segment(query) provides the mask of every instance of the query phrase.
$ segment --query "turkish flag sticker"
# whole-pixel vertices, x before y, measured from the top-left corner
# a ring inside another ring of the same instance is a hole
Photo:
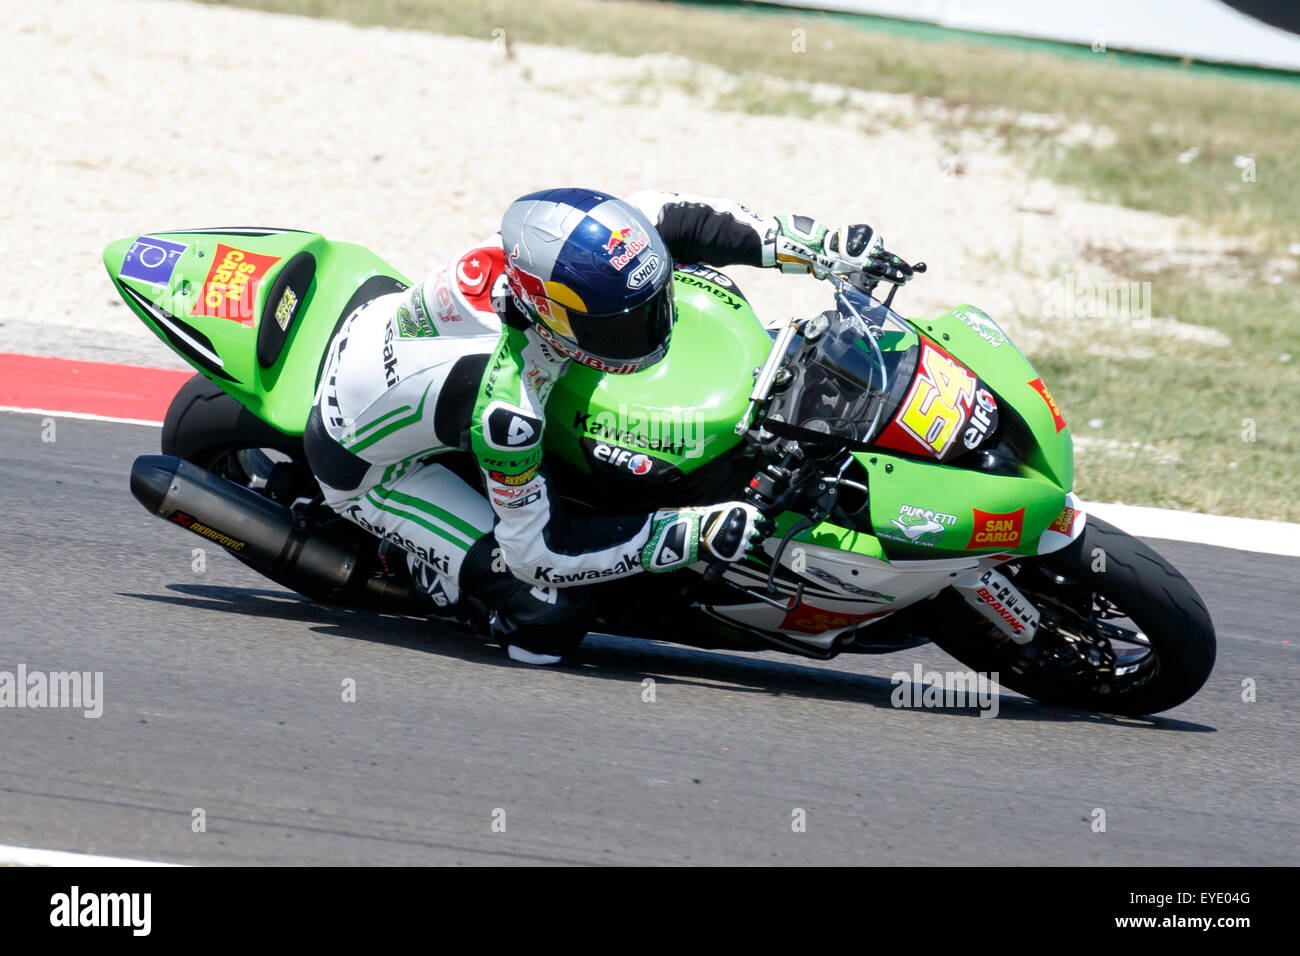
[[[457,261],[454,268],[457,286],[463,297],[478,311],[492,311],[490,299],[490,291],[493,281],[504,269],[505,259],[503,249],[488,247],[481,247],[470,250]],[[545,291],[543,286],[539,293],[544,297]]]

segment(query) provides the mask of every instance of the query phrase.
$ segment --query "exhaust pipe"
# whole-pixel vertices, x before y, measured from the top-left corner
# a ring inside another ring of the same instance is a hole
[[[313,583],[338,592],[349,586],[358,562],[356,545],[329,534],[329,530],[300,523],[289,508],[173,455],[146,455],[137,457],[131,469],[130,488],[133,495],[147,510],[220,546],[256,568],[282,576],[311,578]]]

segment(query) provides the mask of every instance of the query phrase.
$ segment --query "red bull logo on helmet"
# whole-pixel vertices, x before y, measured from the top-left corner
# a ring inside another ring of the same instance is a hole
[[[632,233],[631,227],[617,230],[612,230],[609,239],[604,248],[605,254],[612,255],[619,246],[625,243]]]
[[[519,255],[519,248],[516,244],[505,263],[505,269],[509,283],[516,296],[532,307],[535,311],[544,316],[551,316],[551,311],[543,280],[521,268],[516,261]]]
[[[650,240],[644,231],[637,230],[634,235],[632,227],[618,230],[611,231],[611,236],[605,247],[606,253],[611,255],[610,261],[614,268],[620,271],[650,245]],[[614,255],[615,249],[623,250]]]

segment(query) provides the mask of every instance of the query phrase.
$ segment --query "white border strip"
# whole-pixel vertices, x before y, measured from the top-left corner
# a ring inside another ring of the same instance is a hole
[[[1098,517],[1137,537],[1155,538],[1201,544],[1244,551],[1300,558],[1300,525],[1285,522],[1169,510],[1112,503],[1083,502],[1087,515]]]
[[[34,848],[0,845],[0,864],[49,867],[173,867],[184,866],[179,864],[124,858],[111,857]]]
[[[100,415],[91,413],[73,412],[0,405],[0,412],[9,412],[25,414],[33,414],[57,417],[110,422],[157,427],[161,427],[164,422]]]

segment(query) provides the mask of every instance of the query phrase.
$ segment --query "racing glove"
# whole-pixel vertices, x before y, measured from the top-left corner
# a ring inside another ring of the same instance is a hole
[[[911,279],[912,271],[902,260],[884,250],[882,237],[866,224],[846,225],[832,229],[806,216],[777,216],[776,262],[784,272],[810,272],[818,278],[861,273],[875,280],[883,279],[900,285]]]
[[[674,571],[706,558],[715,558],[728,563],[743,559],[769,530],[771,523],[752,505],[744,502],[732,501],[703,507],[665,510],[654,513],[649,539],[641,552],[641,563],[645,570],[655,572]]]

